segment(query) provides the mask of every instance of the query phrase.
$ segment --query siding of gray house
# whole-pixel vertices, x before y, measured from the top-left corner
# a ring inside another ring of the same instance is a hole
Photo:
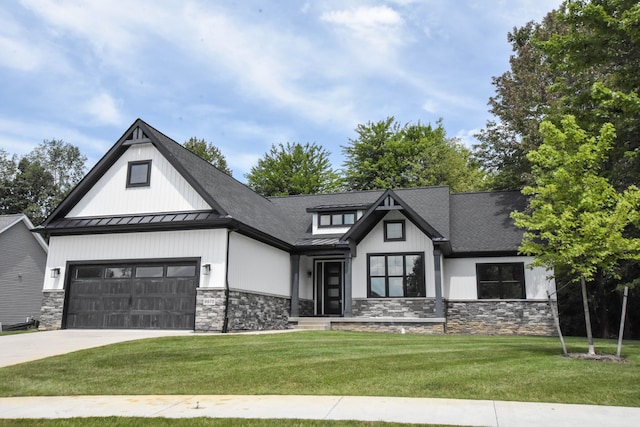
[[[39,318],[42,299],[42,291],[47,253],[40,243],[36,240],[36,236],[30,232],[24,221],[20,221],[0,234],[0,322],[4,325],[25,322],[27,317]],[[7,221],[8,215],[2,218]],[[21,217],[17,215],[14,220]]]

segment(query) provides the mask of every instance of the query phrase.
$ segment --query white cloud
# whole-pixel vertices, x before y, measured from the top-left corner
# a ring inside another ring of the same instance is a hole
[[[102,92],[88,101],[85,107],[93,120],[100,124],[121,125],[122,123],[122,116],[118,108],[117,103],[112,96],[105,92]]]
[[[398,12],[387,6],[379,6],[367,7],[363,6],[357,8],[324,12],[320,17],[321,21],[334,24],[337,28],[347,30],[348,34],[354,37],[360,46],[361,51],[365,51],[367,55],[389,55],[393,48],[403,44],[402,31],[404,20]],[[375,52],[370,52],[363,44],[375,49]]]

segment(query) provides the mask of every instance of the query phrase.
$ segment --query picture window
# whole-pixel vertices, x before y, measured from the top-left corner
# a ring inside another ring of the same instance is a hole
[[[478,299],[524,299],[526,295],[525,291],[524,272],[524,263],[496,263],[476,264]]]
[[[424,258],[424,253],[401,253],[397,254],[372,254],[368,256],[368,298],[417,297],[422,297],[426,296],[425,287]]]

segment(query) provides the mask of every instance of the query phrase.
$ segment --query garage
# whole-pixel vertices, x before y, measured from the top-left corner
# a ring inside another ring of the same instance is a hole
[[[70,266],[67,286],[65,310],[63,327],[73,329],[183,329],[192,330],[195,326],[196,289],[198,285],[198,261],[191,261],[119,263],[108,264],[86,263]]]

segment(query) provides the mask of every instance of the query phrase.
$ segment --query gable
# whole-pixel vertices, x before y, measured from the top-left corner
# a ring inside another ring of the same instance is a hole
[[[66,218],[83,217],[91,217],[166,212],[182,212],[211,210],[211,206],[200,196],[186,180],[156,148],[150,143],[131,145],[85,194],[82,198],[67,214]],[[127,187],[128,162],[151,160],[150,185],[141,187]]]

